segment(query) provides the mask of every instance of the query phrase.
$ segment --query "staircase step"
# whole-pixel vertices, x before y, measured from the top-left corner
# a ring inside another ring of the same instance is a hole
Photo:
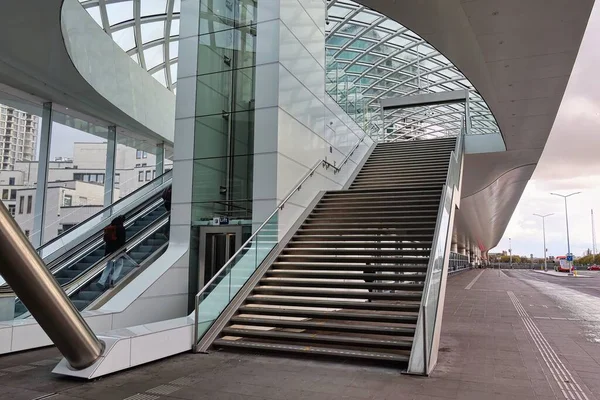
[[[429,153],[425,152],[408,155],[400,153],[378,153],[371,155],[365,164],[365,166],[372,165],[378,163],[386,162],[392,164],[400,163],[404,164],[411,163],[440,163],[445,160],[449,160],[451,152],[435,152]]]
[[[442,192],[441,188],[437,188],[428,190],[422,189],[414,191],[401,190],[395,191],[380,191],[376,190],[366,191],[330,191],[326,193],[321,201],[322,203],[331,202],[335,200],[345,200],[352,199],[365,200],[363,199],[372,200],[381,199],[392,200],[392,204],[396,204],[396,200],[400,204],[405,201],[426,200],[440,199]]]
[[[393,283],[371,282],[366,282],[355,280],[351,280],[337,279],[333,280],[313,279],[292,278],[274,277],[262,278],[259,284],[264,285],[285,287],[294,287],[298,288],[302,287],[313,288],[331,288],[348,289],[383,290],[410,291],[414,292],[423,290],[423,283]]]
[[[374,300],[418,301],[420,301],[422,296],[422,292],[417,292],[413,293],[409,292],[392,293],[370,292],[366,291],[350,290],[324,289],[298,288],[290,287],[261,286],[254,288],[254,292],[262,294],[283,295],[308,297],[323,298],[367,299]]]
[[[385,361],[407,363],[409,359],[408,355],[387,354],[383,353],[360,351],[349,350],[330,348],[321,348],[312,346],[282,345],[244,341],[234,341],[218,339],[212,344],[216,347],[234,348],[237,349],[243,348],[255,350],[271,351],[293,353],[308,354],[332,357]]]
[[[439,199],[430,199],[420,201],[416,200],[411,204],[380,206],[346,205],[342,207],[333,207],[330,205],[323,204],[314,208],[312,213],[316,215],[331,213],[344,213],[342,214],[353,212],[373,214],[389,212],[394,214],[396,211],[413,210],[418,210],[431,208],[438,209],[439,203]]]
[[[420,306],[418,302],[408,303],[386,302],[378,301],[374,302],[360,301],[347,301],[321,300],[279,296],[252,295],[246,299],[246,303],[255,304],[260,304],[284,306],[290,306],[320,308],[342,308],[346,310],[352,309],[357,310],[385,311],[400,312],[419,312]]]
[[[284,254],[278,257],[278,261],[299,262],[317,262],[340,263],[345,264],[349,263],[380,264],[427,264],[429,259],[429,252],[427,255],[422,257],[407,256],[401,257],[390,257],[364,256],[341,256],[319,255],[306,255]]]
[[[435,216],[427,219],[400,221],[386,221],[342,222],[336,222],[334,223],[326,221],[306,221],[302,226],[303,229],[322,228],[333,226],[338,227],[338,232],[342,233],[347,230],[358,229],[375,229],[380,230],[384,228],[401,230],[400,229],[426,228],[433,229],[435,226]]]
[[[415,274],[380,273],[373,273],[355,272],[341,271],[337,272],[327,271],[327,272],[316,270],[294,269],[285,270],[283,269],[272,269],[267,272],[266,276],[271,277],[284,277],[304,278],[327,279],[348,279],[363,280],[398,281],[425,281],[426,275],[421,273]]]
[[[263,319],[259,318],[253,318],[238,316],[234,316],[231,320],[232,325],[257,326],[292,329],[311,329],[319,331],[341,332],[367,334],[398,336],[413,336],[415,329],[412,327],[394,327],[379,325],[369,325],[347,324],[324,322],[302,321],[294,321],[288,320],[267,318]]]
[[[369,235],[368,232],[362,231],[352,234],[340,235],[342,234],[311,234],[307,231],[296,233],[293,238],[293,243],[300,243],[305,241],[312,242],[312,241],[327,242],[331,241],[336,242],[346,241],[351,242],[358,241],[373,242],[382,241],[399,243],[405,241],[411,242],[412,241],[426,244],[431,241],[433,234],[433,229],[431,229],[431,234],[407,234],[397,235],[373,232],[375,233]]]
[[[422,263],[414,265],[377,265],[373,264],[371,265],[351,263],[337,263],[311,262],[296,262],[276,261],[271,267],[282,269],[294,269],[303,268],[311,270],[344,271],[369,271],[374,272],[378,271],[401,272],[426,272],[428,267],[428,263]]]
[[[300,248],[304,249],[319,248],[333,249],[340,248],[375,249],[411,249],[418,248],[423,249],[425,248],[430,249],[432,245],[432,241],[422,241],[417,243],[413,242],[387,242],[388,239],[378,238],[380,239],[373,238],[373,241],[296,241],[294,237],[287,245],[287,249],[295,249]],[[386,242],[381,242],[381,240],[386,240]]]
[[[418,314],[388,314],[352,312],[330,311],[305,310],[299,309],[263,307],[257,306],[241,306],[239,314],[247,315],[254,315],[259,316],[263,315],[284,317],[307,318],[321,320],[340,320],[400,324],[416,324],[418,318]]]
[[[429,221],[437,217],[437,209],[431,209],[429,210],[420,212],[414,211],[410,211],[401,215],[392,215],[384,216],[383,214],[379,214],[379,216],[357,216],[353,215],[343,216],[336,215],[330,216],[310,216],[307,218],[305,223],[315,223],[338,222],[342,223],[347,222],[358,223],[381,222],[392,222],[396,221],[400,222],[405,221],[411,222],[420,221]]]
[[[404,226],[407,224],[397,222],[390,226],[378,224],[371,226],[367,223],[363,223],[358,225],[348,224],[338,224],[341,226],[337,229],[331,228],[331,224],[314,224],[304,225],[297,231],[299,234],[308,233],[326,234],[333,233],[339,235],[350,235],[355,233],[359,234],[375,234],[383,236],[412,234],[416,233],[433,235],[434,225],[425,221],[421,221],[415,226]]]
[[[416,181],[435,180],[446,179],[447,175],[446,171],[442,172],[430,173],[427,174],[423,173],[414,173],[408,174],[404,172],[398,173],[387,173],[379,172],[375,174],[370,175],[357,176],[353,183],[376,183],[383,182],[383,183],[395,180],[403,180],[407,181],[409,180]]]
[[[407,183],[405,184],[399,183],[394,186],[386,186],[382,188],[357,188],[346,191],[353,194],[356,193],[385,194],[386,192],[409,191],[420,192],[424,190],[439,190],[440,192],[443,185],[443,183]]]
[[[222,332],[223,336],[227,336],[262,339],[287,340],[296,342],[321,344],[330,345],[342,345],[364,347],[408,350],[412,350],[412,341],[406,340],[402,341],[396,340],[381,340],[359,337],[332,335],[326,335],[307,333],[300,333],[277,331],[264,331],[227,327]]]
[[[316,248],[309,248],[287,247],[283,250],[282,255],[298,255],[296,256],[311,255],[340,256],[368,256],[377,257],[394,256],[398,257],[415,256],[428,257],[431,252],[430,248],[425,249],[421,245],[419,249],[375,249],[353,248],[338,248],[331,246]]]

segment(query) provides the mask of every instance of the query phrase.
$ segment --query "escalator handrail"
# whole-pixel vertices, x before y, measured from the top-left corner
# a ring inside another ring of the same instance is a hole
[[[54,275],[65,268],[81,260],[88,254],[95,250],[104,243],[102,238],[103,232],[101,231],[87,238],[84,242],[77,246],[74,246],[75,251],[73,251],[66,257],[59,256],[47,266],[50,271]],[[126,228],[134,224],[138,219],[143,217],[158,207],[162,201],[162,198],[159,202],[155,200],[150,206],[144,204],[131,211],[132,211],[135,215],[126,221]],[[4,283],[0,285],[0,298],[14,293],[8,284]],[[164,214],[157,218],[157,220],[163,218]],[[71,282],[69,280],[65,285]],[[136,234],[132,239],[137,236]]]
[[[94,251],[104,243],[103,236],[103,231],[100,231],[89,237],[75,253],[80,253],[78,254],[70,254],[67,258],[61,260],[60,257],[53,261],[48,267],[53,274],[57,273],[68,266],[78,262],[86,256]],[[126,229],[135,224],[137,220],[147,215],[159,207],[162,207],[162,199],[158,201],[154,200],[149,206],[145,205],[134,210],[134,216],[126,220],[125,225]],[[157,218],[158,220],[164,216],[164,213]]]
[[[104,257],[86,271],[69,282],[64,284],[63,288],[69,296],[78,290],[104,270],[104,267],[98,267],[110,260],[116,260],[122,255],[128,255],[127,253],[139,245],[163,226],[167,222],[169,217],[168,213],[165,213],[145,229],[135,235],[124,245],[109,255]]]
[[[118,258],[123,254],[127,254],[127,250],[131,250],[140,244],[164,225],[168,221],[169,217],[168,212],[164,214],[146,228],[135,235],[124,245],[110,254],[105,256],[99,260],[87,270],[82,273],[68,282],[61,284],[63,290],[69,297],[86,284],[88,283],[104,270],[105,266],[104,266],[109,260]],[[14,318],[17,319],[22,319],[26,318],[30,315],[28,311]]]
[[[101,216],[103,216],[99,222],[94,226],[103,225],[110,221],[115,215],[114,208],[121,205],[126,201],[138,196],[143,191],[148,191],[153,192],[160,189],[164,190],[164,187],[169,183],[172,176],[172,169],[163,174],[126,196],[118,200],[111,205],[101,210],[75,226],[36,249],[45,262],[54,261],[45,259],[57,252],[50,253],[44,256],[43,251],[61,240],[67,235],[70,235],[79,230],[85,232],[91,229],[85,225],[89,222]],[[82,238],[86,235],[75,235],[74,239],[68,243],[73,245],[69,247],[65,245],[59,247],[63,250],[68,251],[80,242],[73,244],[76,240],[76,238]],[[159,181],[161,182],[158,186],[154,186]],[[125,210],[120,210],[119,213],[121,213]]]

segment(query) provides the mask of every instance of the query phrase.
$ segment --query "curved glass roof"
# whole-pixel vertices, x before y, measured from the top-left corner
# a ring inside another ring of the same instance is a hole
[[[459,133],[464,113],[464,104],[451,104],[403,109],[386,112],[384,122],[381,117],[379,99],[466,89],[470,91],[471,134],[499,133],[499,128],[486,103],[465,76],[445,57],[420,37],[400,24],[375,11],[349,0],[328,0],[327,42],[328,92],[333,87],[339,92],[349,93],[350,103],[357,103],[361,113],[383,134],[386,141],[412,139],[423,139]],[[383,122],[384,130],[380,129]]]
[[[326,45],[328,72],[327,91],[358,121],[364,121],[366,130],[382,132],[386,141],[428,138],[459,133],[464,111],[464,104],[441,105],[389,111],[382,120],[378,101],[383,98],[466,89],[471,92],[471,134],[499,133],[499,128],[486,103],[468,80],[450,61],[417,35],[398,23],[370,9],[349,0],[328,0],[327,32]],[[94,19],[133,60],[169,89],[176,91],[180,10],[181,0],[78,0]]]
[[[181,0],[79,0],[81,4],[98,24],[129,56],[163,85],[172,90],[176,89],[178,52],[179,22]]]

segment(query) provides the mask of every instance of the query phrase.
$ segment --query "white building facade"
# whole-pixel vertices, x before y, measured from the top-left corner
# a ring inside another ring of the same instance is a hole
[[[72,159],[57,158],[49,164],[47,193],[46,198],[44,233],[44,240],[49,241],[103,209],[106,175],[106,165],[107,143],[75,142]],[[12,169],[0,171],[0,194],[2,201],[26,235],[30,237],[33,232],[34,208],[36,197],[36,182],[38,174],[38,161],[17,161]],[[118,145],[116,155],[114,201],[124,197],[156,178],[156,156],[140,150],[133,149],[123,145]],[[166,159],[164,168],[171,169],[172,163]]]

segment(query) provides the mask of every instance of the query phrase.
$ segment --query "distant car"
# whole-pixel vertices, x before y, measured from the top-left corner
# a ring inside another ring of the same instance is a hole
[[[590,271],[600,271],[600,265],[593,265],[586,268]]]
[[[568,272],[566,273],[570,272],[570,268],[568,267],[566,267],[558,266],[557,269],[558,272]]]

